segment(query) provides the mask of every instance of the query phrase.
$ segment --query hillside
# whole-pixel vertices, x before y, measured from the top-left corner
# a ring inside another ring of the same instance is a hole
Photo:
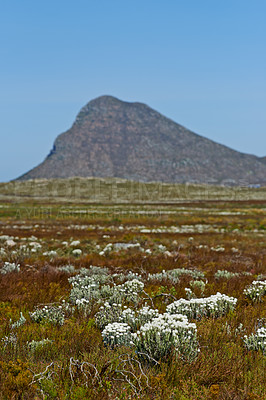
[[[179,183],[189,182],[202,183],[244,185],[252,183],[264,184],[266,180],[266,166],[263,159],[255,156],[241,153],[196,134],[162,115],[144,104],[124,102],[110,96],[102,96],[91,101],[81,110],[71,128],[57,137],[52,150],[45,160],[39,165],[17,179],[22,180],[45,178],[92,177],[116,177],[144,182],[157,181]]]

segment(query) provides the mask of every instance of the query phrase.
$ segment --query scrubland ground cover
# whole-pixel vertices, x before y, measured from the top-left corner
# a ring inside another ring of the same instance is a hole
[[[266,398],[265,380],[266,333],[265,204],[261,201],[207,202],[176,204],[102,205],[39,203],[0,203],[0,399],[178,399],[183,400],[210,399],[261,400]]]

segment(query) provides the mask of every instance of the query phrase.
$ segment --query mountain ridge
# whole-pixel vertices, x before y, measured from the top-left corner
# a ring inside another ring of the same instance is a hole
[[[53,148],[44,161],[36,167],[19,177],[18,180],[45,178],[66,178],[75,176],[88,177],[113,177],[143,181],[157,181],[182,183],[187,182],[221,184],[252,184],[257,183],[264,184],[266,180],[266,167],[264,157],[258,157],[240,152],[206,138],[188,129],[144,104],[139,102],[125,102],[112,96],[101,96],[87,103],[80,111],[70,129],[56,137]]]

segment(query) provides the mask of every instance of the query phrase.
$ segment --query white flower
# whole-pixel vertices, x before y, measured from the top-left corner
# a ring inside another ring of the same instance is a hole
[[[70,245],[70,246],[74,247],[79,245],[80,243],[80,241],[79,240],[75,240],[71,242]]]
[[[82,250],[80,249],[75,249],[72,251],[72,255],[73,254],[77,256],[82,254]]]

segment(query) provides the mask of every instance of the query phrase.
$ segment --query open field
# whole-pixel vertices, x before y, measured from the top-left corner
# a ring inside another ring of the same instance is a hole
[[[103,180],[104,188],[97,190],[100,180],[90,182],[97,189],[88,188],[88,179],[65,187],[46,182],[1,184],[0,223],[0,399],[173,399],[188,400],[207,399],[262,400],[266,398],[266,310],[265,303],[266,261],[265,238],[266,214],[265,189],[233,188],[210,188],[176,185],[176,192],[168,186],[168,196],[165,195],[166,185],[156,191],[146,184],[141,188],[132,183],[132,193],[128,193],[128,181],[109,185]],[[38,191],[38,185],[47,185]]]
[[[251,188],[244,181],[242,186],[221,186],[190,184],[172,184],[157,182],[153,182],[145,183],[116,178],[80,178],[76,177],[65,179],[42,179],[22,181],[14,181],[6,183],[0,183],[0,200],[4,201],[8,200],[17,202],[20,201],[44,201],[55,202],[110,203],[121,203],[125,204],[140,203],[174,203],[188,201],[238,201],[265,200],[266,196],[266,187],[255,188]]]

